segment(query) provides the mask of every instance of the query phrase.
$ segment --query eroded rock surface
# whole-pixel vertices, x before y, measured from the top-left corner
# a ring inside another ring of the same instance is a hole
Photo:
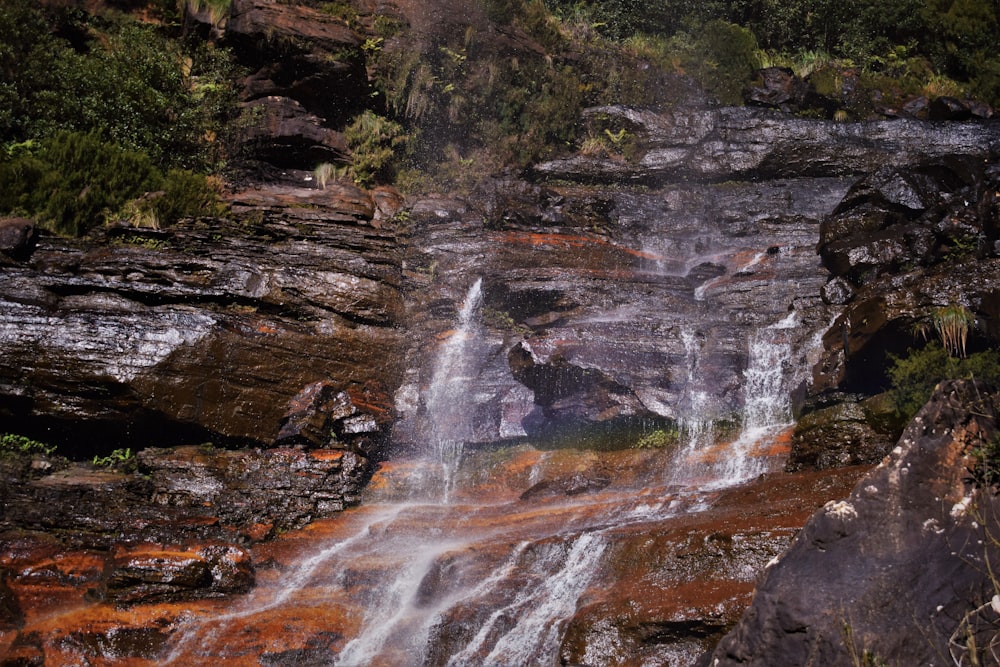
[[[887,659],[900,664],[942,665],[965,664],[972,651],[977,661],[995,638],[995,613],[988,604],[997,591],[985,565],[997,559],[998,501],[990,487],[977,487],[971,482],[985,469],[975,450],[996,439],[998,429],[996,396],[968,382],[944,384],[907,428],[894,451],[843,500],[829,503],[812,517],[787,551],[769,567],[744,618],[711,655],[710,665],[853,664],[866,655],[875,662]]]
[[[261,188],[234,195],[231,220],[188,221],[163,232],[112,228],[97,242],[44,238],[28,263],[7,267],[0,288],[0,334],[5,352],[0,378],[3,430],[33,433],[91,456],[98,445],[81,436],[88,423],[103,428],[104,448],[212,440],[271,444],[289,402],[309,385],[323,380],[349,392],[384,432],[390,418],[387,398],[398,382],[401,304],[398,230],[388,219],[401,201],[340,185],[326,190]]]

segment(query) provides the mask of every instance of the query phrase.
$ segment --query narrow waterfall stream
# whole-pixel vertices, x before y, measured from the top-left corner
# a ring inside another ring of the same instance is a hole
[[[471,439],[471,421],[467,415],[471,405],[468,395],[473,367],[472,343],[477,325],[476,317],[482,298],[482,278],[477,278],[467,292],[458,313],[456,325],[442,344],[436,356],[430,383],[425,392],[425,412],[423,436],[432,449],[441,468],[441,479],[435,486],[442,495],[444,502],[448,502],[465,442]]]

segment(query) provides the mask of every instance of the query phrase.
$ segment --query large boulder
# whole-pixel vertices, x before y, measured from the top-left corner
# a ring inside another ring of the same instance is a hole
[[[4,254],[13,259],[23,260],[29,256],[36,246],[38,237],[38,231],[33,221],[22,218],[14,217],[10,218],[0,218],[0,259]]]
[[[943,384],[908,427],[891,455],[859,482],[847,499],[830,503],[813,515],[787,551],[770,564],[756,590],[753,603],[738,625],[722,640],[707,663],[717,667],[728,665],[885,664],[928,665],[977,664],[997,639],[995,622],[998,586],[990,576],[988,563],[997,562],[1000,501],[991,485],[996,481],[996,456],[979,454],[998,438],[997,396],[969,382]]]

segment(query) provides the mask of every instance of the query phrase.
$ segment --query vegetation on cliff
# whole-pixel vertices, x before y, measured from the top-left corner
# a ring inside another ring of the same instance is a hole
[[[274,35],[267,44],[238,43],[225,30],[229,0],[198,1],[150,0],[126,15],[109,4],[92,15],[76,7],[12,0],[0,6],[0,185],[10,192],[0,202],[0,212],[31,216],[60,233],[80,234],[106,220],[153,220],[167,225],[175,216],[212,213],[210,186],[191,174],[231,173],[246,161],[247,125],[265,123],[239,105],[261,97],[242,76],[275,49],[305,62],[335,61],[345,74],[344,99],[309,108],[319,98],[304,85],[290,95],[325,128],[346,138],[342,162],[327,175],[349,177],[362,186],[395,181],[407,185],[473,187],[479,176],[525,165],[568,150],[628,154],[624,128],[583,129],[579,121],[582,108],[608,104],[663,106],[692,100],[738,104],[760,66],[788,63],[834,106],[848,106],[854,118],[871,112],[871,98],[900,99],[914,94],[972,96],[994,104],[1000,101],[1000,59],[993,51],[1000,24],[997,7],[986,0],[894,0],[890,2],[803,0],[784,5],[762,0],[691,2],[528,0],[482,0],[447,18],[432,25],[419,24],[405,7],[380,14],[346,1],[291,3],[340,24],[353,37],[322,56],[310,53],[309,38]],[[101,183],[72,164],[52,161],[68,135],[115,155],[120,174],[102,172]],[[178,201],[170,184],[183,179],[186,201]],[[149,192],[165,192],[153,208],[140,199]],[[846,90],[861,87],[872,93],[849,99]],[[208,16],[213,28],[195,23],[198,11]],[[309,172],[326,159],[300,166]]]

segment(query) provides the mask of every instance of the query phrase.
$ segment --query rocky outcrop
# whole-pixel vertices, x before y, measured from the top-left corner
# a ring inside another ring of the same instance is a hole
[[[360,47],[364,39],[348,27],[343,19],[302,4],[277,3],[260,0],[234,0],[224,33],[224,43],[232,48],[240,61],[253,72],[245,83],[245,97],[250,100],[271,96],[292,99],[310,112],[323,118],[336,128],[367,98],[368,80]]]
[[[192,549],[166,549],[161,546],[145,545],[129,548],[116,548],[106,566],[98,594],[100,599],[119,605],[185,600],[194,597],[214,597],[247,592],[253,585],[254,573],[249,553],[240,547],[224,544],[214,545],[208,544]]]
[[[915,325],[928,322],[935,311],[955,303],[967,308],[979,324],[968,333],[971,349],[997,339],[998,298],[994,287],[1000,271],[995,245],[1000,231],[998,168],[989,161],[955,159],[928,163],[912,168],[887,167],[858,182],[821,226],[818,250],[832,277],[824,292],[830,301],[847,304],[840,316],[824,337],[825,353],[814,371],[816,392],[840,389],[874,394],[886,386],[888,354],[900,355],[923,342],[914,333]]]
[[[829,503],[809,520],[790,548],[770,565],[758,585],[752,605],[739,624],[717,647],[707,665],[866,664],[889,660],[893,663],[920,665],[974,664],[995,640],[997,582],[990,577],[987,564],[997,559],[998,503],[992,488],[997,462],[993,453],[998,432],[996,397],[967,382],[945,384],[907,428],[891,456],[860,481],[847,499]]]
[[[37,242],[38,232],[33,221],[22,218],[2,218],[0,222],[0,261],[5,254],[10,259],[23,260],[30,256]]]
[[[384,431],[391,418],[387,398],[397,384],[402,303],[397,227],[388,220],[401,201],[389,193],[374,194],[341,185],[324,190],[275,188],[246,191],[232,197],[232,219],[189,221],[163,231],[109,228],[97,242],[43,238],[29,262],[5,269],[0,289],[0,335],[5,351],[0,380],[2,430],[45,433],[42,438],[88,456],[98,453],[78,436],[90,424],[102,430],[104,450],[210,439],[271,444],[291,399],[318,380],[335,384]]]
[[[732,178],[771,178],[817,176],[837,176],[870,172],[886,164],[903,165],[951,155],[979,156],[1000,151],[1000,124],[985,122],[933,124],[912,120],[893,120],[843,123],[795,118],[771,110],[748,108],[693,109],[679,108],[664,112],[613,106],[588,109],[584,116],[604,126],[613,126],[635,137],[634,158],[577,155],[536,165],[533,170],[537,177],[601,182],[660,181],[685,177],[714,180]]]
[[[899,428],[891,399],[886,393],[870,398],[838,395],[828,396],[825,405],[811,407],[796,423],[792,439],[792,448],[785,465],[786,470],[823,469],[848,465],[878,464],[893,447]]]
[[[508,361],[513,377],[532,391],[536,408],[521,421],[529,438],[537,440],[565,440],[579,442],[595,437],[613,437],[615,431],[644,426],[651,431],[660,420],[656,414],[644,406],[639,398],[628,388],[618,383],[597,369],[580,367],[570,363],[558,353],[547,359],[539,359],[527,342],[521,341],[508,352]]]

